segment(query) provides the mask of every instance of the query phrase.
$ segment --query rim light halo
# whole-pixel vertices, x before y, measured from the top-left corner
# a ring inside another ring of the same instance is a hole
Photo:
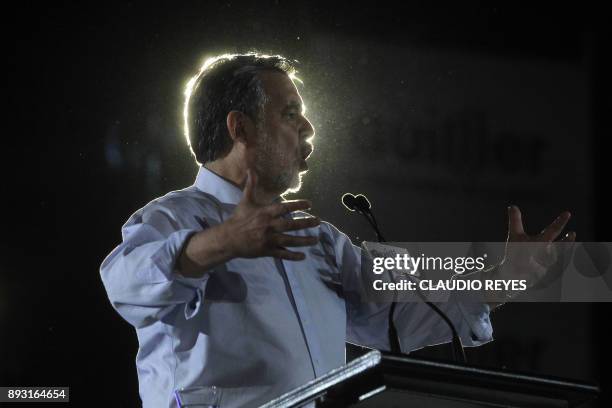
[[[183,132],[188,146],[194,155],[189,136],[189,104],[193,91],[201,76],[217,62],[224,59],[231,60],[239,56],[256,56],[260,58],[269,58],[276,57],[286,59],[280,55],[274,55],[262,54],[254,52],[244,54],[232,53],[226,53],[211,57],[206,58],[196,74],[191,78],[190,78],[186,84],[184,92],[185,100],[183,110]],[[296,75],[297,71],[292,69],[288,74],[289,78],[294,82],[298,82],[303,86],[303,81]],[[303,113],[305,113],[305,105],[303,108]],[[295,62],[299,62],[298,60],[294,60]]]

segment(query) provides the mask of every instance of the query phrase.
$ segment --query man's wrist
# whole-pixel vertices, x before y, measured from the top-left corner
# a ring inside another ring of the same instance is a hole
[[[177,262],[177,270],[182,276],[190,278],[201,278],[215,267],[235,257],[231,249],[231,231],[228,231],[227,226],[223,223],[192,235],[185,244]]]
[[[501,292],[499,291],[485,291],[486,302],[493,308],[497,307],[508,302],[518,296],[520,292],[515,291],[508,289]],[[504,268],[508,266],[503,259],[502,261],[490,268],[486,274],[482,279],[494,280],[492,281],[500,280],[504,280],[503,273]]]
[[[239,256],[238,249],[236,243],[236,234],[234,229],[234,225],[231,218],[226,221],[220,224],[215,227],[215,245],[220,253],[222,254],[222,257],[228,260]]]

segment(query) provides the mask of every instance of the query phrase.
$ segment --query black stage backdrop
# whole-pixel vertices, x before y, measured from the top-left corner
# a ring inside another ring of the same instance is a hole
[[[192,184],[197,169],[182,134],[181,112],[184,85],[206,57],[225,52],[257,51],[281,54],[299,60],[307,114],[317,129],[315,148],[300,196],[314,200],[314,212],[348,233],[355,243],[374,237],[362,220],[345,212],[338,199],[346,191],[364,192],[373,200],[384,233],[395,241],[497,241],[506,239],[506,206],[512,202],[522,208],[526,225],[535,233],[566,208],[574,213],[570,226],[582,241],[611,241],[607,192],[610,100],[607,20],[602,10],[576,6],[520,6],[487,2],[448,6],[421,1],[407,5],[278,1],[253,4],[206,2],[59,3],[43,6],[31,2],[3,7],[4,81],[8,94],[3,123],[3,228],[0,265],[0,385],[70,386],[72,406],[134,407],[139,403],[135,362],[137,343],[134,330],[111,309],[99,277],[99,263],[120,240],[119,229],[131,213],[164,192]],[[511,304],[493,312],[495,342],[467,351],[471,363],[600,382],[605,391],[608,384],[610,304]],[[448,358],[446,347],[431,347],[414,354],[425,357]]]

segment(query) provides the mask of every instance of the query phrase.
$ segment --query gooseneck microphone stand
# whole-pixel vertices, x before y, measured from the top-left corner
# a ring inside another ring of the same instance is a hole
[[[367,198],[362,194],[354,195],[350,193],[345,193],[342,197],[342,203],[349,211],[354,212],[356,211],[364,216],[376,234],[378,242],[382,243],[386,242],[379,228],[375,217],[371,209],[371,204]],[[427,300],[417,287],[416,292],[423,302],[427,304],[432,309],[443,319],[450,329],[452,334],[452,352],[453,358],[456,362],[467,363],[467,358],[459,336],[455,327],[446,314],[435,304]],[[393,318],[397,302],[395,300],[395,293],[394,300],[391,304],[388,319],[388,333],[391,352],[399,354],[402,354],[397,331]]]

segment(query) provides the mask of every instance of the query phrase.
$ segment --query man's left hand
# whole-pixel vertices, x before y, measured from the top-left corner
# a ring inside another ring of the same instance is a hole
[[[508,234],[506,243],[504,259],[495,273],[495,279],[524,279],[527,283],[527,288],[533,287],[546,275],[550,267],[558,261],[560,254],[555,246],[551,245],[559,236],[565,227],[571,216],[569,211],[563,212],[551,223],[538,234],[530,235],[526,233],[523,224],[521,210],[515,205],[508,207]],[[575,242],[576,235],[574,231],[566,233],[564,237],[556,242]],[[492,302],[491,306],[496,306],[500,303]]]

